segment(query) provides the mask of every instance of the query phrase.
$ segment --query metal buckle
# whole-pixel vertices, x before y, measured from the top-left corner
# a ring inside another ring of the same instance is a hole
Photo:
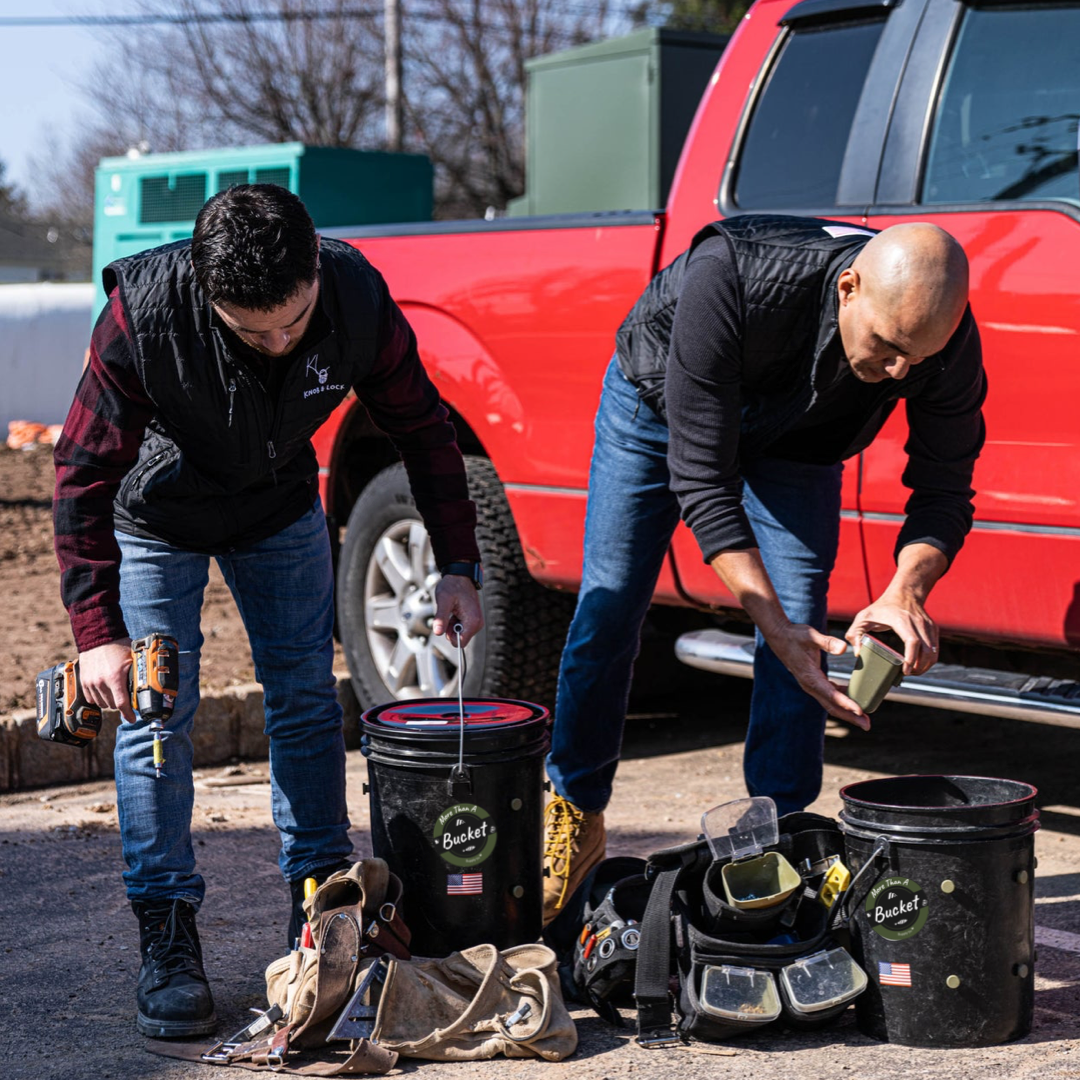
[[[636,1038],[637,1043],[647,1049],[659,1049],[682,1046],[684,1041],[676,1032],[669,1030],[653,1030],[655,1031],[638,1034]]]
[[[273,1026],[284,1015],[281,1006],[276,1004],[267,1011],[259,1014],[257,1018],[226,1040],[217,1043],[201,1055],[201,1060],[212,1063],[228,1063],[239,1047],[255,1038]]]
[[[388,924],[392,922],[396,915],[396,907],[393,903],[387,902],[379,908],[379,918],[384,922]]]

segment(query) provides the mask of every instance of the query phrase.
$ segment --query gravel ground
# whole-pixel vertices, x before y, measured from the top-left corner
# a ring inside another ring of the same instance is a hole
[[[405,1062],[398,1072],[420,1070],[438,1080],[643,1077],[647,1080],[689,1080],[720,1075],[737,1080],[797,1080],[846,1075],[861,1078],[1080,1078],[1080,792],[1075,775],[1080,732],[887,705],[876,716],[872,735],[830,727],[824,793],[813,809],[835,816],[842,784],[874,776],[921,772],[1008,776],[1037,784],[1044,828],[1038,833],[1036,1011],[1032,1034],[1013,1044],[981,1050],[912,1049],[878,1043],[860,1033],[850,1010],[834,1028],[814,1034],[766,1033],[732,1042],[665,1051],[638,1048],[629,1029],[612,1028],[587,1011],[575,1010],[581,1045],[572,1059],[560,1064],[504,1061],[451,1065]],[[211,1067],[152,1056],[134,1026],[134,986],[139,964],[136,924],[123,895],[114,788],[103,782],[0,796],[0,1011],[5,1035],[3,1080],[94,1080],[105,1078],[209,1079]],[[742,795],[741,746],[750,686],[736,680],[709,679],[669,663],[641,678],[613,801],[609,810],[609,854],[641,854],[695,837],[702,810]],[[271,825],[265,763],[250,763],[198,778],[193,831],[208,891],[199,922],[223,1036],[247,1023],[247,1009],[266,1004],[262,970],[280,951],[288,915],[288,895],[276,868],[277,836]],[[45,448],[27,452],[0,450],[0,585],[10,617],[0,623],[0,714],[33,705],[33,675],[74,652],[58,591],[58,574],[51,546],[52,457]],[[203,681],[207,691],[252,680],[244,631],[221,577],[213,570],[204,610]],[[350,752],[347,772],[354,841],[359,854],[370,854],[365,759]]]
[[[638,1048],[629,1030],[610,1027],[585,1010],[574,1011],[582,1044],[573,1058],[561,1064],[498,1061],[473,1064],[406,1063],[399,1071],[460,1078],[644,1077],[649,1080],[722,1076],[750,1080],[786,1080],[841,1075],[888,1080],[913,1077],[974,1078],[1080,1077],[1080,804],[1074,780],[1078,732],[887,706],[878,713],[873,737],[836,728],[829,742],[825,792],[813,809],[837,814],[840,785],[883,774],[936,770],[1015,776],[1039,785],[1044,827],[1036,836],[1038,948],[1035,1029],[1018,1043],[978,1050],[911,1049],[877,1042],[859,1033],[852,1010],[834,1028],[814,1034],[766,1033],[721,1044],[665,1051]],[[133,1024],[134,984],[138,968],[136,925],[123,897],[114,792],[108,783],[0,796],[0,918],[5,948],[0,957],[0,1011],[6,1032],[4,1077],[25,1080],[111,1077],[210,1078],[209,1067],[149,1055]],[[289,905],[276,866],[277,837],[270,825],[265,763],[237,766],[237,776],[203,775],[198,782],[195,815],[196,851],[209,887],[199,922],[223,1034],[243,1026],[247,1009],[264,1004],[263,969],[280,951]],[[703,809],[741,795],[741,716],[746,714],[747,685],[723,681],[713,702],[696,695],[642,705],[631,724],[609,817],[609,854],[641,854],[695,836]],[[359,854],[370,854],[365,760],[351,752],[347,769],[354,840]],[[1047,931],[1057,931],[1056,946],[1045,945]]]

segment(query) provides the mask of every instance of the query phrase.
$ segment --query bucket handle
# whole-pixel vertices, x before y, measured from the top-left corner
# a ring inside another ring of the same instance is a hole
[[[869,857],[856,874],[845,892],[836,905],[836,911],[830,928],[834,931],[845,927],[850,923],[855,902],[856,888],[860,881],[876,863],[879,857],[888,855],[890,841],[885,835],[879,835]],[[862,895],[866,895],[867,889]]]
[[[451,767],[447,787],[448,795],[452,798],[457,798],[462,787],[469,794],[472,789],[470,771],[464,763],[464,743],[465,717],[463,701],[463,686],[467,668],[461,637],[464,628],[460,622],[455,622],[451,628],[455,635],[458,657],[459,750],[458,762]]]

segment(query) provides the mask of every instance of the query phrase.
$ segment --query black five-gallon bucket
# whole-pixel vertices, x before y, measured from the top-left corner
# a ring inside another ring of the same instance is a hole
[[[549,745],[547,710],[538,705],[507,699],[467,699],[460,705],[466,723],[460,724],[459,702],[442,698],[385,704],[369,710],[362,717],[362,751],[367,758],[373,853],[386,861],[404,884],[404,918],[413,934],[411,946],[414,955],[440,957],[482,942],[502,948],[537,940],[542,928],[543,761]]]
[[[888,778],[847,785],[841,792],[848,864],[854,876],[845,901],[851,917],[852,952],[869,977],[868,988],[856,1001],[858,1028],[872,1037],[909,1046],[974,1047],[995,1045],[1027,1035],[1032,1023],[1034,983],[1034,834],[1038,827],[1035,787],[1021,782],[980,777],[931,775]]]

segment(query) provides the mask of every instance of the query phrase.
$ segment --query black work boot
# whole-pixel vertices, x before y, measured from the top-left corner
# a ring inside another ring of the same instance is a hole
[[[308,878],[314,878],[319,886],[335,873],[348,870],[353,864],[351,860],[341,860],[340,862],[316,869],[313,873],[307,875],[303,878],[290,882],[292,909],[288,932],[287,947],[290,951],[295,948],[301,936],[302,930],[307,918],[303,908],[304,894],[304,881]]]
[[[214,1006],[208,982],[203,969],[201,947],[195,922],[196,908],[185,900],[131,902],[140,924],[140,950],[142,961],[137,990],[138,1030],[143,1035],[159,1038],[192,1036],[210,1034],[216,1025]]]

